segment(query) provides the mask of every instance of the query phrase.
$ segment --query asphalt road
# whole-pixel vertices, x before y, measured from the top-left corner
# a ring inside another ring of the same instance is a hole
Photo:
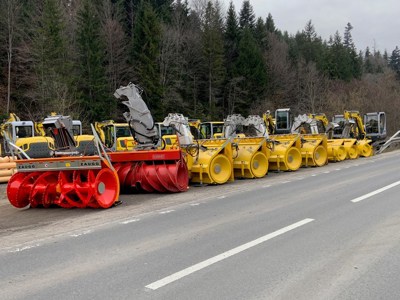
[[[7,299],[400,299],[400,152],[396,151],[378,156],[333,164],[320,168],[309,168],[289,173],[272,173],[260,180],[241,180],[221,186],[193,187],[186,193],[170,195],[123,195],[123,204],[108,210],[31,209],[23,211],[14,209],[4,199],[0,201],[0,299]]]

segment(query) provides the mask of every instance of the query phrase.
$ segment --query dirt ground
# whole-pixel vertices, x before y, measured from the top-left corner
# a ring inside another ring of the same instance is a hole
[[[260,184],[267,178],[263,178],[255,181],[242,180],[219,186],[215,186],[199,187],[191,186],[187,192],[172,194],[142,194],[120,195],[121,204],[109,209],[65,209],[57,207],[45,208],[41,208],[17,209],[10,204],[7,198],[6,192],[7,184],[0,184],[0,250],[30,242],[47,238],[53,236],[72,232],[76,230],[86,230],[106,223],[117,222],[139,216],[146,213],[167,209],[169,207],[181,204],[186,204],[194,202],[200,202],[205,199],[218,197],[218,195],[225,195],[236,192],[255,184]]]

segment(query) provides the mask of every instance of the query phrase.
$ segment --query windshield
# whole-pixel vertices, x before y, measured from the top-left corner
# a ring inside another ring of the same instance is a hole
[[[30,126],[17,126],[16,129],[16,136],[19,138],[32,137],[33,135],[33,128]]]
[[[116,136],[117,138],[124,137],[131,137],[131,132],[130,134],[129,126],[127,125],[125,126],[117,127],[116,132]]]
[[[366,133],[378,133],[378,115],[366,115],[365,121],[365,125]]]

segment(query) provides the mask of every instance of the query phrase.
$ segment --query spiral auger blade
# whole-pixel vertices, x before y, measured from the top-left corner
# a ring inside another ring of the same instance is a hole
[[[33,186],[37,178],[40,176],[41,172],[31,172],[27,173],[17,173],[12,176],[9,181],[7,188],[7,195],[9,200],[12,205],[18,208],[23,208],[27,207],[31,205],[30,200],[30,194]]]
[[[188,184],[188,172],[186,164],[181,160],[173,162],[167,162],[163,161],[155,162],[132,162],[118,163],[114,165],[118,175],[122,190],[126,192],[141,191],[150,193],[155,192],[164,193],[173,192],[171,193],[186,191]]]
[[[143,191],[150,193],[159,191],[159,187],[157,182],[156,184],[156,179],[154,179],[154,170],[153,166],[150,166],[145,163],[143,163],[135,170],[138,174],[138,178],[140,178],[140,182],[139,180],[137,184]]]
[[[143,178],[145,178],[146,183],[148,183],[150,187],[148,187],[149,191],[151,188],[158,192],[163,193],[167,192],[168,190],[167,188],[163,186],[162,178],[159,177],[157,170],[159,168],[163,168],[163,166],[161,165],[157,165],[153,162],[152,164],[148,164],[144,165],[141,171],[142,173],[143,171]]]
[[[89,206],[93,207],[88,203],[92,203],[94,195],[93,185],[96,177],[93,170],[76,170],[73,174],[74,188],[77,198],[75,206],[81,208]]]
[[[73,197],[75,197],[74,187],[73,176],[73,171],[60,171],[59,174],[58,180],[60,189],[60,196],[57,204],[62,207],[65,208],[73,208],[75,200],[73,200]]]
[[[160,164],[155,166],[155,176],[158,180],[158,184],[163,187],[166,192],[173,192],[171,193],[186,191],[188,184],[188,171],[185,163],[178,161],[173,164],[171,163],[166,163]]]
[[[56,190],[58,182],[58,172],[49,172],[51,171],[42,173],[39,177],[37,177],[32,186],[30,191],[29,200],[32,207],[42,206],[46,208],[55,203],[58,199],[59,195]]]
[[[43,159],[28,159],[17,162],[18,172],[10,180],[7,189],[7,195],[11,204],[18,208],[42,206],[46,208],[52,205],[57,205],[64,208],[109,208],[116,202],[119,196],[120,188],[119,181],[117,173],[109,163],[102,158],[97,156],[90,157],[59,157]]]
[[[144,192],[151,193],[155,192],[162,193],[170,193],[186,191],[188,189],[189,175],[188,169],[182,153],[180,149],[172,149],[168,150],[146,150],[126,152],[110,152],[109,156],[115,170],[118,174],[120,184],[122,192]]]
[[[115,163],[117,164],[113,165],[116,172],[117,172],[118,176],[121,186],[121,188],[125,186],[125,181],[127,177],[127,176],[131,169],[131,165],[127,163]]]
[[[186,191],[188,188],[189,177],[188,173],[188,169],[186,163],[182,160],[180,160],[175,163],[175,166],[168,164],[167,166],[170,176],[171,174],[171,179],[174,184],[174,187],[180,192]]]
[[[175,168],[169,168],[170,164],[164,164],[158,166],[155,171],[156,171],[157,177],[160,182],[165,189],[169,192],[180,192],[180,191],[176,177],[173,171],[175,171]]]

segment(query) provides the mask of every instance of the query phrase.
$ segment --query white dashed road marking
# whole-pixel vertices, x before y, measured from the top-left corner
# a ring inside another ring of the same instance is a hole
[[[198,271],[218,262],[237,254],[258,245],[267,241],[273,238],[283,234],[315,220],[308,218],[283,228],[252,241],[220,254],[211,258],[180,271],[148,285],[145,287],[154,290],[156,290],[166,285]]]
[[[374,191],[359,197],[352,200],[350,201],[354,203],[355,203],[366,199],[380,193],[385,191],[396,186],[400,184],[400,181],[396,181],[398,182],[395,182],[382,188],[378,189]]]

